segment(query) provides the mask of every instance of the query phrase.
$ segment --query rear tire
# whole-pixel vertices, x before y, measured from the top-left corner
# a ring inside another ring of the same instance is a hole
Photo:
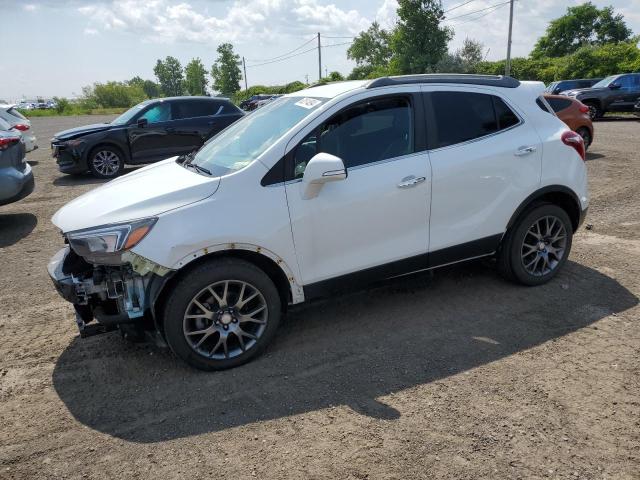
[[[498,256],[498,267],[500,271],[507,279],[529,286],[541,285],[552,279],[564,265],[569,255],[572,243],[573,228],[570,218],[564,209],[552,204],[544,204],[533,207],[520,216],[518,220],[504,237]]]
[[[580,127],[576,132],[577,133],[582,137],[585,145],[585,150],[587,150],[592,142],[592,139],[591,134],[588,128],[584,127]]]
[[[167,343],[176,355],[193,367],[207,371],[228,369],[244,364],[262,353],[274,336],[281,318],[281,300],[275,285],[265,273],[251,263],[238,259],[213,259],[196,267],[181,278],[170,292],[164,311],[164,327]]]
[[[104,179],[110,179],[115,178],[123,172],[124,168],[124,155],[118,148],[108,145],[98,146],[91,151],[87,159],[89,169],[93,176]]]

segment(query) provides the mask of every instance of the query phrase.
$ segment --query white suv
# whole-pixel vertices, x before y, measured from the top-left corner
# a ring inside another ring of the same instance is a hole
[[[70,244],[53,257],[48,269],[60,293],[75,306],[78,325],[83,336],[115,326],[130,334],[145,330],[166,341],[174,353],[196,368],[215,370],[240,365],[260,353],[273,337],[286,306],[381,279],[485,256],[495,256],[501,273],[527,286],[549,282],[567,260],[574,234],[589,206],[583,141],[555,116],[541,96],[545,85],[506,77],[453,75],[421,75],[329,84],[286,95],[243,118],[210,140],[196,154],[165,160],[105,184],[62,207],[52,219]]]

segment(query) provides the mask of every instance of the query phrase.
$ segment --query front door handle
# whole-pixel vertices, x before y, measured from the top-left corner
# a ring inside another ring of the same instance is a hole
[[[425,181],[427,177],[416,177],[412,175],[402,179],[402,181],[397,184],[398,188],[409,188],[417,185]]]
[[[521,146],[514,154],[514,155],[519,156],[524,156],[532,153],[536,151],[536,147],[534,146]]]

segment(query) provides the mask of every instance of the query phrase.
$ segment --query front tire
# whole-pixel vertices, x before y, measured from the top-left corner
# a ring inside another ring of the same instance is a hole
[[[201,264],[182,277],[172,290],[164,311],[164,327],[167,343],[176,355],[193,367],[203,370],[223,370],[244,364],[263,352],[272,339],[278,327],[281,315],[281,300],[275,285],[264,272],[249,262],[237,259],[216,259]]]
[[[552,204],[544,204],[531,209],[520,217],[516,223],[505,236],[498,258],[498,265],[501,273],[510,280],[529,286],[541,285],[552,279],[564,265],[569,255],[572,243],[573,228],[570,218],[564,209]]]
[[[595,102],[585,102],[585,105],[588,107],[589,111],[589,115],[592,121],[601,118],[604,114],[604,113],[599,105]]]
[[[104,179],[111,179],[120,175],[124,169],[124,155],[118,148],[106,145],[104,146],[99,146],[90,152],[88,159],[88,167],[93,176]]]

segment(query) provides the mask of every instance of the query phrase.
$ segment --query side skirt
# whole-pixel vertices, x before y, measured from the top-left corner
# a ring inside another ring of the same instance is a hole
[[[494,254],[503,236],[501,233],[473,241],[381,265],[303,286],[306,300],[329,295],[346,291],[352,291],[378,281],[405,275]]]

